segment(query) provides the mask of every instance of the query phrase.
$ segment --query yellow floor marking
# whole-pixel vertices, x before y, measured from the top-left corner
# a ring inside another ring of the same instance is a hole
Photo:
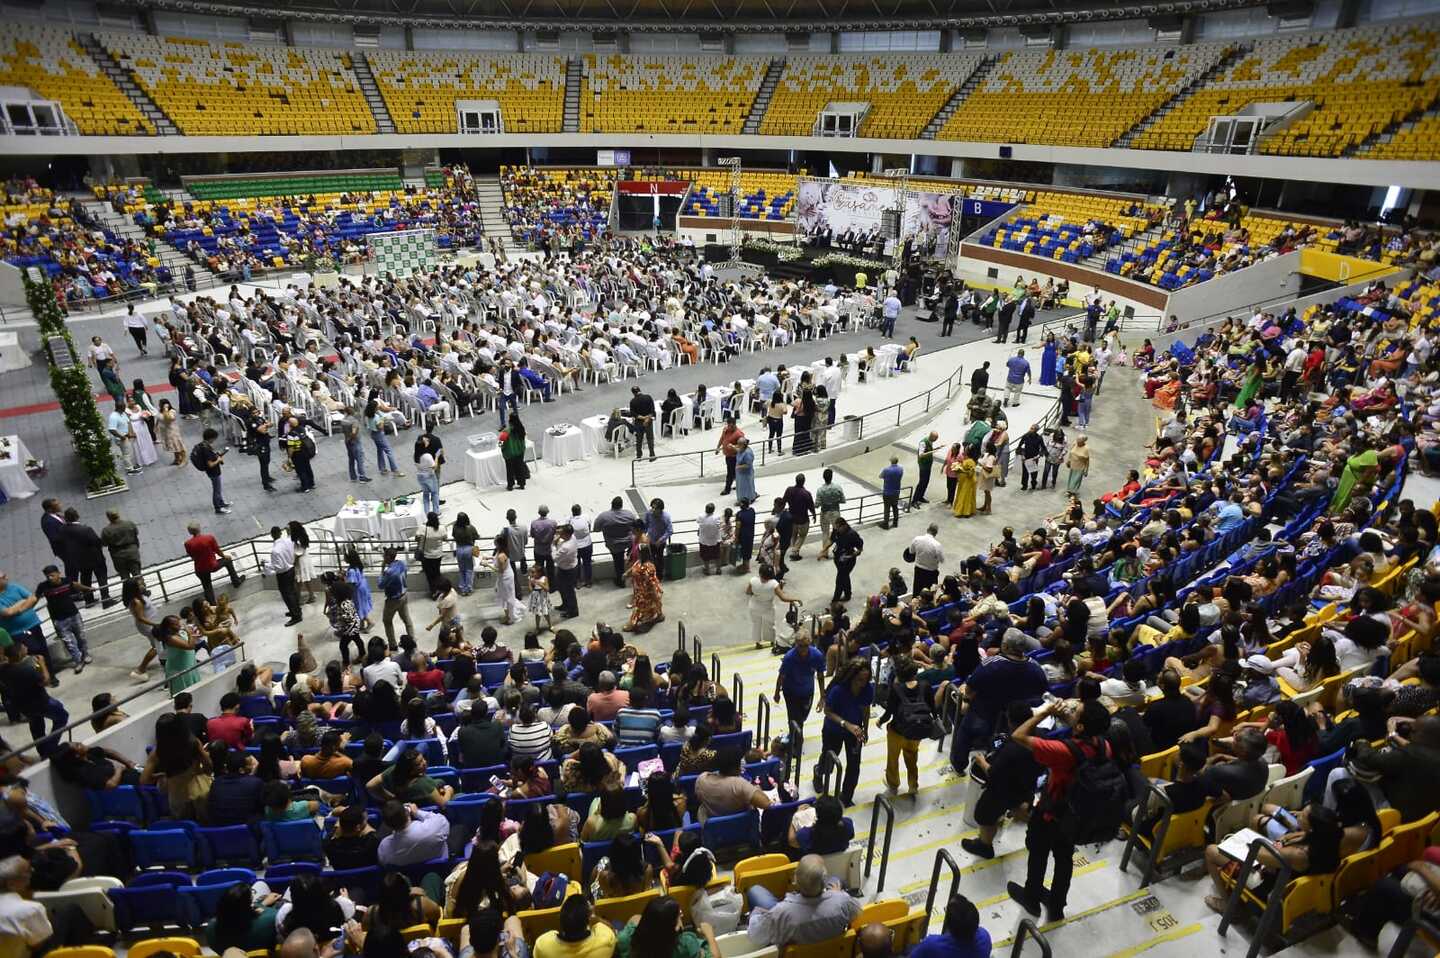
[[[1188,937],[1202,930],[1202,923],[1195,923],[1156,936],[1144,942],[1110,954],[1107,958],[1133,958],[1158,945]]]
[[[904,816],[904,809],[897,805],[897,827],[914,825],[943,816],[957,814],[964,810],[963,802],[942,808],[938,808],[924,814],[913,816]],[[933,790],[945,788],[957,784],[957,781],[941,782],[919,788],[920,794],[925,794]],[[864,810],[869,811],[873,805],[873,800],[856,806],[851,811],[852,820]],[[871,835],[868,829],[855,835],[855,841],[865,841]]]
[[[1041,927],[1043,934],[1068,924],[1151,895],[1151,889],[1143,888],[1119,898],[1092,907],[1083,911],[1068,915],[1061,921],[1048,924]],[[993,948],[997,952],[1009,947],[1013,942],[1013,938],[1008,938],[1002,941],[994,943]],[[1008,893],[1001,897],[1008,897]]]

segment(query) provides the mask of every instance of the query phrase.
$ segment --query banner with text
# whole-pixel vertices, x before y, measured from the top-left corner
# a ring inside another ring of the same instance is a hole
[[[882,212],[895,209],[896,193],[892,187],[869,184],[800,179],[795,210],[797,228],[806,236],[828,233],[832,240],[846,234],[868,234],[881,229]],[[907,199],[902,225],[902,238],[910,240],[926,255],[940,257],[946,256],[950,246],[952,220],[961,197],[954,194],[933,192],[912,192]]]

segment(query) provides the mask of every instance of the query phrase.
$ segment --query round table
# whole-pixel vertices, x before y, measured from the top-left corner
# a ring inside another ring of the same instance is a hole
[[[7,499],[20,499],[27,498],[38,492],[38,487],[30,478],[25,468],[30,456],[28,449],[18,435],[6,436],[0,443],[0,489]]]
[[[482,451],[467,450],[464,466],[464,476],[467,481],[478,487],[488,487],[505,486],[506,480],[504,461],[499,448]],[[527,438],[524,460],[531,463],[536,460],[536,450],[532,439]]]
[[[557,435],[546,429],[542,435],[542,457],[547,464],[564,467],[569,461],[583,460],[594,453],[596,446],[589,432],[576,425],[567,424],[564,432]]]

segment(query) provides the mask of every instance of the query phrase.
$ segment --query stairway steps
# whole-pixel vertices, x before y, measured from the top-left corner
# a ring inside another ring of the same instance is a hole
[[[783,73],[786,61],[785,57],[776,57],[771,59],[749,113],[742,127],[742,134],[757,134],[775,90]]]
[[[1115,148],[1128,148],[1140,134],[1151,128],[1163,117],[1187,100],[1197,91],[1205,87],[1209,81],[1215,78],[1249,52],[1249,47],[1241,44],[1221,59],[1209,70],[1202,74],[1186,87],[1179,91],[1156,110],[1118,138],[1111,146]]]
[[[935,139],[938,133],[954,113],[958,106],[962,102],[985,81],[998,58],[986,58],[965,81],[956,90],[921,132],[920,139]]]
[[[180,131],[170,119],[138,84],[130,74],[119,65],[92,33],[78,32],[74,35],[83,49],[117,87],[138,109],[144,117],[152,123],[158,135],[179,135]]]
[[[364,53],[351,57],[352,66],[363,95],[376,121],[378,133],[397,133],[395,125],[377,85],[367,57]]]
[[[566,81],[562,117],[562,132],[579,133],[580,119],[580,100],[583,71],[581,58],[577,56],[567,57],[566,70]]]

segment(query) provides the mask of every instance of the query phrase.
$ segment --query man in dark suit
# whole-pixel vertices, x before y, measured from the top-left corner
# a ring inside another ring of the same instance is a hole
[[[76,570],[72,565],[66,550],[64,532],[65,522],[61,501],[56,498],[48,498],[42,501],[43,512],[41,522],[42,531],[50,545],[53,555],[64,564],[66,577],[73,581],[77,579]]]
[[[73,567],[79,574],[79,581],[89,590],[93,582],[97,582],[103,605],[108,608],[116,601],[110,597],[108,589],[108,571],[103,542],[93,528],[81,522],[78,511],[72,507],[64,511],[65,524],[63,532],[67,568]],[[87,598],[86,606],[95,604],[93,592]]]

